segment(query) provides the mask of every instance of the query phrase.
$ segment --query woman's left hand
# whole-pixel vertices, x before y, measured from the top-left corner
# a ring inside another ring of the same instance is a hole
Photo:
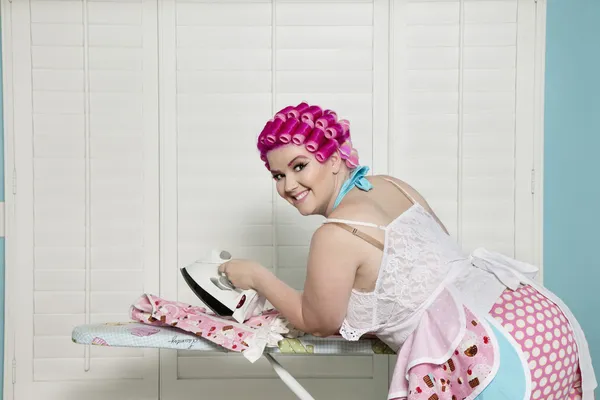
[[[219,272],[223,273],[235,287],[244,290],[251,289],[255,289],[258,278],[257,276],[264,267],[253,261],[241,259],[233,259],[219,266]]]

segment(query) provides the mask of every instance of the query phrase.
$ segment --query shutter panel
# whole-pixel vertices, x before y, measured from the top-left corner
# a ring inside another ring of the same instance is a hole
[[[283,2],[277,7],[276,24],[276,88],[276,110],[301,100],[335,110],[340,118],[350,119],[350,128],[354,146],[358,149],[361,164],[372,166],[373,112],[373,29],[374,7],[373,2],[301,3]],[[278,276],[292,286],[301,290],[305,279],[308,248],[312,234],[322,221],[321,217],[304,217],[275,191],[277,267]]]
[[[395,3],[394,24],[394,123],[391,129],[394,146],[393,172],[413,185],[423,193],[451,233],[460,240],[466,251],[483,246],[513,255],[515,248],[516,144],[516,128],[517,0],[492,1],[469,0],[440,2],[403,1]]]
[[[19,204],[16,217],[18,247],[23,250],[18,256],[20,298],[30,298],[17,306],[16,328],[19,333],[15,338],[17,373],[16,398],[77,399],[102,399],[116,394],[151,399],[158,395],[158,352],[153,350],[78,346],[71,343],[71,329],[78,324],[129,320],[128,307],[143,291],[158,291],[158,157],[156,39],[156,6],[152,1],[134,2],[31,1],[12,4],[15,69],[15,121]]]
[[[275,24],[275,110],[302,101],[335,110],[340,118],[349,118],[353,144],[358,150],[361,164],[372,166],[374,96],[381,94],[374,91],[374,41],[382,40],[387,33],[382,31],[381,37],[375,37],[375,24],[386,25],[387,16],[376,7],[373,1],[340,1],[336,2],[279,2],[276,7]],[[281,279],[301,291],[304,285],[310,240],[313,233],[320,225],[323,218],[319,216],[303,217],[298,210],[279,196],[274,188],[275,203],[274,207],[275,224],[276,273]],[[342,356],[338,357],[307,358],[302,364],[306,372],[306,378],[312,379],[315,385],[324,376],[321,367],[325,360],[335,360],[335,375],[342,378],[336,386],[331,385],[328,391],[319,392],[318,385],[312,393],[315,397],[358,398],[385,398],[387,391],[387,357],[374,356]]]
[[[392,53],[393,82],[392,105],[393,122],[390,128],[393,151],[390,159],[391,173],[409,183],[424,194],[452,234],[456,231],[457,187],[456,183],[457,163],[458,91],[458,65],[459,1],[437,2],[412,2],[405,0],[394,2]]]
[[[461,241],[467,250],[480,246],[485,246],[513,256],[515,249],[515,140],[516,132],[515,127],[517,44],[517,0],[499,2],[473,1],[465,3],[463,13],[462,90],[462,140],[460,153],[462,157],[461,174],[459,178],[461,192]]]
[[[255,151],[254,139],[271,110],[271,5],[267,2],[235,2],[165,1],[161,35],[163,46],[163,102],[165,154],[165,244],[167,257],[162,273],[162,296],[196,304],[200,303],[181,277],[179,268],[204,257],[214,248],[226,249],[236,257],[255,259],[270,268],[272,261],[272,220],[271,183]],[[170,351],[161,353],[162,396],[166,399],[198,399],[198,393],[208,396],[227,398],[261,396],[275,386],[277,395],[287,392],[269,374],[269,366],[262,360],[253,365],[237,354],[185,352]]]
[[[256,259],[269,267],[271,263],[271,183],[257,154],[254,141],[263,119],[271,113],[271,50],[270,3],[221,3],[177,2],[176,50],[177,72],[176,90],[177,99],[178,233],[178,265],[184,266],[209,253],[212,248],[228,249],[236,257]],[[194,295],[179,275],[178,291],[192,302]]]
[[[166,227],[167,260],[161,281],[164,295],[194,304],[199,303],[176,269],[201,258],[213,248],[227,249],[236,257],[256,259],[295,287],[301,287],[306,263],[307,245],[315,225],[297,218],[294,211],[280,206],[271,177],[257,154],[255,141],[267,119],[284,104],[307,100],[335,108],[343,114],[352,115],[357,145],[361,147],[363,160],[368,163],[371,157],[372,35],[373,3],[303,3],[238,1],[230,2],[166,2],[162,35],[165,65],[163,115],[168,124],[165,128],[165,222],[176,220],[176,225]],[[281,383],[264,358],[252,364],[238,355],[184,352],[162,352],[161,363],[165,399],[196,399],[199,392],[229,399],[239,395],[248,398],[293,398],[293,393]],[[341,390],[345,398],[365,398],[377,393],[384,395],[387,389],[387,364],[384,359],[374,366],[372,357],[326,357],[278,356],[279,360],[318,398]],[[344,18],[329,18],[332,12]],[[322,60],[315,65],[314,58]],[[343,23],[350,26],[334,26]]]

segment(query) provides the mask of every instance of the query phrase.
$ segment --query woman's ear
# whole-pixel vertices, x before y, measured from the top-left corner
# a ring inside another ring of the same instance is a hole
[[[333,174],[335,175],[339,173],[341,169],[343,160],[342,159],[340,154],[339,151],[335,151],[330,157],[328,161],[329,162],[332,169]]]

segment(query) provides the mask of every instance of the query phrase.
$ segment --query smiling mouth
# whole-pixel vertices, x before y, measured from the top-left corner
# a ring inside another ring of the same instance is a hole
[[[302,201],[302,200],[306,198],[309,192],[309,190],[306,190],[300,193],[296,196],[291,196],[293,200],[297,203]]]

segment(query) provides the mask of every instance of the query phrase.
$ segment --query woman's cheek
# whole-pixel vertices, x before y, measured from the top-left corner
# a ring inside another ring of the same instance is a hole
[[[284,179],[280,179],[282,180],[276,181],[276,189],[280,197],[284,198],[285,200],[285,192]]]

